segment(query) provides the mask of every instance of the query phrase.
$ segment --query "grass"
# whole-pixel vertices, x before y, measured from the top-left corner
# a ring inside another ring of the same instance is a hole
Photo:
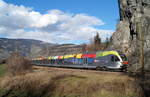
[[[4,76],[6,72],[6,69],[4,64],[0,64],[0,77]]]
[[[51,97],[140,97],[139,92],[140,94],[140,89],[138,85],[136,84],[134,79],[122,73],[117,72],[105,72],[86,70],[75,70],[71,69],[53,68],[45,68],[47,67],[39,68],[35,67],[33,72],[28,73],[24,75],[8,76],[4,76],[0,83],[0,97]]]
[[[133,97],[138,97],[134,91],[136,91],[138,90],[135,90],[135,86],[133,86],[134,84],[134,79],[130,78],[127,77],[127,76],[120,74],[121,75],[115,74],[96,74],[80,73],[76,73],[74,74],[79,76],[77,76],[69,77],[59,80],[59,85],[56,90],[54,94],[54,95],[58,95],[64,97],[62,96],[69,97],[66,95],[75,95],[72,97],[76,97],[78,95],[80,97]]]

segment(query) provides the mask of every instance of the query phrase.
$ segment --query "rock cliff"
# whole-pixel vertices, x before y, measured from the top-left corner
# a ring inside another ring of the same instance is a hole
[[[139,67],[141,65],[140,62],[140,58],[142,46],[142,44],[143,42],[144,56],[145,69],[149,69],[150,71],[150,0],[118,0],[120,16],[120,20],[117,26],[116,33],[115,31],[112,37],[112,39],[113,47],[121,51],[122,52],[127,54],[130,58],[130,60],[129,60],[132,65],[135,65],[135,67]]]

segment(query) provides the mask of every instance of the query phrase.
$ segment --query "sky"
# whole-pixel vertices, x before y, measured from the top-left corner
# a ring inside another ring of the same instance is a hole
[[[32,39],[41,40],[46,42],[55,43],[72,43],[77,44],[88,43],[94,36],[97,32],[98,32],[103,42],[104,41],[111,36],[115,30],[116,25],[119,18],[119,16],[117,0],[0,0],[0,38],[15,38]]]

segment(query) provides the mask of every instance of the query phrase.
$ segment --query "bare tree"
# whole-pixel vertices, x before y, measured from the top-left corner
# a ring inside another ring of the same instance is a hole
[[[23,73],[26,71],[31,70],[32,66],[30,61],[22,56],[17,52],[15,52],[11,54],[11,56],[7,59],[6,64],[7,69],[9,73],[14,74],[12,75]]]

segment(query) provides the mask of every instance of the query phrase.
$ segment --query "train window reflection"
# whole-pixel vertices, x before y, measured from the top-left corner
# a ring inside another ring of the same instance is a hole
[[[116,55],[115,58],[115,62],[120,61],[118,57]]]
[[[111,61],[114,62],[120,61],[120,59],[116,56],[111,56]]]

